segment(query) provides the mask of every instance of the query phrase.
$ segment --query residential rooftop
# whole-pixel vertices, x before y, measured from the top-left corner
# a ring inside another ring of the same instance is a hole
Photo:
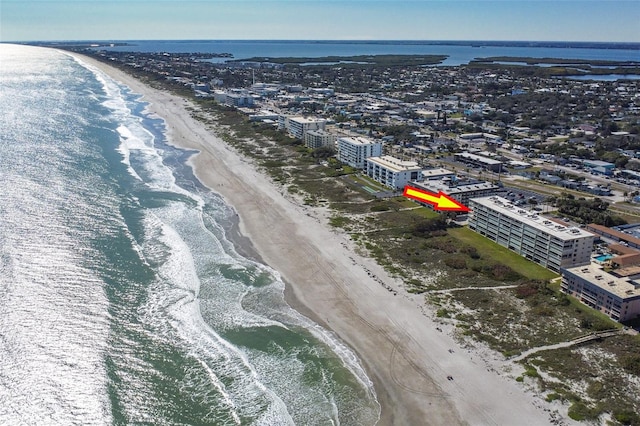
[[[537,229],[542,230],[548,234],[563,240],[571,240],[579,238],[583,238],[594,237],[594,234],[576,227],[567,227],[535,213],[531,212],[513,204],[507,199],[497,196],[492,196],[488,197],[476,198],[472,202],[482,205]]]
[[[288,117],[289,120],[292,121],[303,124],[310,123],[316,123],[326,121],[325,119],[311,118],[295,116],[296,117]]]
[[[340,137],[339,139],[355,145],[367,145],[376,143],[375,141],[362,137]]]
[[[438,180],[430,180],[422,182],[422,186],[433,191],[441,191],[453,196],[457,194],[461,194],[476,191],[483,190],[498,189],[498,186],[490,182],[477,181],[469,182],[456,182],[446,178]]]
[[[452,171],[442,168],[434,168],[432,169],[424,169],[422,170],[422,174],[425,179],[427,179],[430,177],[434,177],[448,175],[452,175],[456,174]]]
[[[410,171],[421,170],[417,162],[411,161],[406,161],[390,156],[383,156],[379,157],[370,157],[366,160],[375,163],[389,170],[396,172]]]
[[[640,283],[631,277],[627,276],[623,277],[618,277],[607,272],[599,265],[592,263],[591,264],[565,269],[575,275],[586,280],[610,293],[614,294],[622,299],[640,298]]]
[[[490,165],[495,165],[502,164],[502,162],[497,160],[482,156],[474,154],[467,152],[462,152],[464,153],[460,153],[454,154],[457,156],[469,159],[470,160],[481,162]]]

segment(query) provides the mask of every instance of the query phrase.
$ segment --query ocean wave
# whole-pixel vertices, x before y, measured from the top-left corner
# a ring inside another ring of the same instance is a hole
[[[129,174],[142,184],[136,189],[135,204],[141,206],[143,231],[134,243],[143,262],[153,270],[155,277],[145,290],[144,303],[138,308],[136,316],[153,339],[170,344],[194,362],[188,373],[180,382],[180,387],[198,393],[192,397],[202,403],[212,400],[211,418],[223,424],[221,416],[233,424],[238,424],[239,419],[250,419],[251,424],[315,424],[329,422],[339,425],[341,417],[348,418],[351,414],[339,410],[361,413],[360,420],[375,424],[378,408],[372,385],[354,354],[338,338],[289,307],[284,300],[284,283],[278,273],[267,266],[240,256],[227,238],[221,223],[228,220],[233,211],[215,194],[185,189],[177,183],[175,170],[164,163],[172,148],[162,144],[167,138],[162,134],[156,136],[147,122],[149,111],[135,94],[98,70],[77,61],[95,75],[103,88],[102,105],[110,110],[120,142],[118,147]],[[338,384],[330,383],[336,374],[355,377]],[[256,347],[248,340],[252,335],[267,340]],[[140,360],[135,370],[140,376],[149,365]],[[297,343],[280,351],[277,345],[289,339]],[[305,377],[311,370],[315,379],[310,382]],[[268,336],[274,336],[274,342],[268,341]],[[166,129],[161,123],[160,132]],[[126,369],[126,360],[121,368]]]

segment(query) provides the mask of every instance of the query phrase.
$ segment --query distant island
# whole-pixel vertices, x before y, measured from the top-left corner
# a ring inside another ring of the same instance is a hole
[[[525,63],[529,65],[548,64],[573,65],[611,66],[618,66],[622,67],[627,66],[640,66],[640,61],[619,61],[597,60],[570,59],[554,58],[515,57],[502,56],[493,57],[478,58],[472,62],[516,62]]]
[[[317,58],[313,57],[280,57],[276,58],[268,57],[256,57],[247,59],[235,60],[239,62],[265,62],[286,65],[304,65],[308,64],[319,65],[331,65],[338,64],[342,66],[386,66],[395,67],[400,66],[404,67],[409,66],[436,65],[441,63],[448,58],[448,55],[359,55],[355,56],[329,56]]]
[[[485,47],[523,47],[552,48],[611,49],[640,50],[640,43],[634,42],[585,42],[563,41],[495,41],[473,40],[246,40],[247,42],[258,43],[264,42],[267,43],[277,42],[284,43],[298,43],[347,44],[394,44],[460,46]]]
[[[535,67],[540,74],[553,75],[606,75],[610,74],[627,75],[636,75],[640,74],[640,61],[617,61],[595,60],[573,59],[549,58],[515,57],[503,56],[496,57],[478,58],[469,63],[469,67],[503,67],[507,66],[516,67]]]

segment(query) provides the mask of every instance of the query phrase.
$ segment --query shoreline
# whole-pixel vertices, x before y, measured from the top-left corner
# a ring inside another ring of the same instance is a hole
[[[186,108],[191,102],[178,96],[149,87],[124,72],[85,56],[72,54],[142,95],[149,111],[164,119],[167,125],[167,142],[175,147],[198,150],[188,160],[197,179],[209,189],[220,194],[239,214],[230,227],[230,238],[238,250],[279,271],[285,282],[285,298],[291,307],[334,333],[355,352],[374,385],[381,408],[380,425],[529,424],[551,424],[550,412],[543,407],[544,401],[527,391],[505,372],[505,368],[520,366],[495,359],[484,359],[455,340],[452,326],[440,326],[446,330],[440,331],[420,296],[413,296],[405,291],[401,282],[389,276],[373,259],[362,257],[352,250],[349,240],[308,214],[306,208],[287,199],[268,178],[206,128],[204,124],[192,118]],[[395,296],[387,287],[397,291]],[[455,380],[446,380],[450,374]]]
[[[240,227],[240,221],[237,214],[231,221],[228,227],[224,227],[226,236],[233,245],[236,251],[242,256],[255,262],[267,265],[258,252],[249,238],[242,234]],[[281,278],[285,284],[284,295],[285,301],[290,307],[324,328],[331,330],[322,318],[299,302],[292,290],[290,283],[287,282],[285,278]]]

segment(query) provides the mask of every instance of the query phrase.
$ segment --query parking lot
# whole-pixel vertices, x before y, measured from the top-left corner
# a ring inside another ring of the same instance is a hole
[[[535,192],[518,188],[511,187],[505,186],[502,191],[500,195],[504,198],[519,206],[531,206],[535,208],[537,206],[542,210],[542,206],[546,197],[546,196],[539,194]]]

